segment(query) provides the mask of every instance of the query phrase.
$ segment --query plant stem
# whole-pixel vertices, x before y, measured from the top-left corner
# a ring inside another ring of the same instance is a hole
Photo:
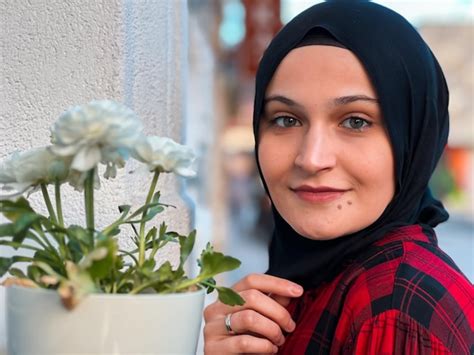
[[[56,217],[47,188],[46,184],[40,184],[41,189],[45,202],[47,208],[51,219],[54,223],[55,222],[57,221]]]
[[[40,186],[46,206],[49,212],[50,218],[53,223],[57,223],[57,219],[47,188],[46,184],[40,184]],[[38,234],[38,242],[42,239],[47,244],[40,243],[44,248],[54,252],[57,256],[60,261],[61,257],[54,246],[50,243],[48,236],[44,232],[41,226],[36,228],[34,226],[33,228]],[[60,252],[62,251],[63,237],[59,235],[57,235]],[[56,206],[58,206],[57,202],[57,197],[58,195],[56,190],[55,192]],[[62,214],[61,209],[57,211]],[[54,237],[54,233],[50,234]],[[57,188],[55,186],[55,191]]]
[[[29,238],[37,243],[44,249],[48,249],[48,246],[44,241],[43,242],[39,236],[35,235],[31,232],[30,233],[32,234],[27,234],[27,238]]]
[[[189,287],[201,282],[199,275],[197,278],[187,280],[181,284],[176,287],[175,290],[177,291],[188,288]]]
[[[41,238],[46,244],[46,245],[42,247],[49,252],[48,253],[52,256],[54,255],[58,261],[62,263],[62,259],[60,254],[57,249],[53,246],[49,240],[48,236],[45,234],[41,228],[34,228],[34,229],[38,234],[38,238]]]
[[[61,192],[61,185],[57,180],[55,183],[55,194],[56,210],[58,221],[59,226],[63,228],[64,228],[64,222],[62,209]],[[59,244],[60,252],[63,257],[67,257],[68,253],[68,249],[66,248],[65,237],[62,233],[58,233],[58,240]]]
[[[95,167],[87,172],[87,176],[84,185],[85,210],[86,216],[86,224],[87,228],[93,237],[95,226],[94,219],[94,183]],[[92,245],[93,243],[93,238],[92,238]]]
[[[198,283],[209,287],[215,288],[217,287],[216,284],[212,284],[204,280],[205,281],[201,281]]]
[[[137,294],[141,291],[153,285],[156,281],[157,280],[152,280],[152,281],[141,283],[143,284],[140,284],[128,292],[130,294]]]
[[[138,265],[138,261],[133,253],[134,253],[133,251],[131,252],[125,250],[119,249],[118,251],[128,256],[134,261],[136,265]]]
[[[146,222],[142,221],[140,224],[139,239],[139,266],[143,265],[145,258],[145,243],[146,245],[145,236],[145,228]],[[147,195],[145,205],[146,206],[150,203],[154,194],[159,176],[160,174],[159,170],[156,170]],[[142,215],[142,220],[144,219],[147,213],[148,209],[149,208],[145,208]]]
[[[64,223],[63,216],[62,208],[61,193],[60,189],[61,185],[59,182],[56,182],[55,185],[55,194],[56,210],[57,214],[58,222],[61,227],[64,227]]]
[[[44,232],[41,226],[39,227],[37,227],[33,226],[33,230],[37,233],[38,238],[41,238],[44,242],[46,247],[44,248],[47,249],[51,249],[55,251],[56,251],[56,249],[51,243],[48,237]],[[53,233],[53,237],[54,239],[54,235]]]

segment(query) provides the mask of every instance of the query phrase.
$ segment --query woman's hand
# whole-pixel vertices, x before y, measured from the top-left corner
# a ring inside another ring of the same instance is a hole
[[[245,300],[245,305],[232,307],[217,301],[207,307],[204,312],[205,325],[204,330],[204,350],[206,355],[219,355],[237,353],[276,353],[279,346],[285,342],[283,332],[292,332],[296,325],[285,308],[292,298],[301,296],[303,292],[302,287],[288,280],[264,274],[250,274],[231,287]],[[226,328],[225,319],[228,314],[231,314],[231,327],[233,332],[229,333]]]

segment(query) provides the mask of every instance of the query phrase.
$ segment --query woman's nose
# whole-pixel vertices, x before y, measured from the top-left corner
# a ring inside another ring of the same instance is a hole
[[[300,145],[295,161],[295,165],[299,168],[310,174],[314,174],[324,170],[332,169],[336,163],[336,157],[335,142],[331,137],[329,132],[310,130],[304,137]]]

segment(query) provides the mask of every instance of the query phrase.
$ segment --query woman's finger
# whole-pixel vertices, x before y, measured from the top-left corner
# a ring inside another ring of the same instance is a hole
[[[249,309],[257,312],[265,317],[270,319],[277,323],[281,328],[288,332],[294,331],[295,324],[287,310],[272,298],[259,291],[253,289],[240,292],[240,294],[246,303],[238,310],[234,308],[233,313],[238,312],[241,310]]]
[[[215,318],[221,318],[227,314],[239,312],[247,309],[251,309],[272,320],[278,324],[283,329],[288,332],[292,332],[295,328],[295,324],[287,310],[272,298],[255,289],[239,292],[240,296],[245,300],[245,304],[242,306],[228,306],[221,303],[217,302],[207,307],[204,312],[204,320],[207,322]]]
[[[291,332],[295,329],[295,324],[286,308],[272,298],[255,289],[251,289],[239,292],[240,296],[245,300],[245,304],[242,306],[228,306],[221,303],[217,302],[207,307],[204,311],[204,320],[207,322],[215,318],[221,318],[227,314],[234,313],[247,309],[251,309],[272,320],[278,324],[283,329],[287,332]]]
[[[278,347],[271,342],[269,340],[248,335],[236,335],[234,336],[228,337],[221,341],[208,343],[205,346],[205,355],[214,355],[233,354],[248,353],[269,354],[278,352]]]
[[[281,278],[269,275],[263,274],[250,274],[245,277],[237,283],[232,287],[237,292],[246,290],[251,289],[256,289],[264,293],[269,294],[290,297],[297,297],[301,296],[303,292],[303,288],[299,285],[288,280]]]
[[[249,334],[268,339],[269,341],[278,346],[282,345],[284,343],[285,339],[281,329],[279,325],[273,321],[252,310],[245,310],[231,314],[230,323],[233,332],[238,335],[241,334]],[[207,323],[204,328],[204,336],[214,335],[214,336],[218,334],[229,335],[225,325],[225,318],[217,318],[212,321]]]
[[[282,306],[285,307],[287,307],[291,301],[291,298],[277,295],[269,294],[269,296]]]

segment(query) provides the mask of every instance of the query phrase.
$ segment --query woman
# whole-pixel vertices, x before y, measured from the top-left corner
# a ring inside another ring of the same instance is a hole
[[[272,41],[261,60],[256,80],[254,119],[257,164],[267,192],[271,198],[275,225],[270,251],[270,266],[266,275],[250,275],[233,286],[247,302],[243,307],[229,307],[217,302],[205,308],[205,354],[250,353],[315,354],[468,354],[474,351],[473,331],[474,307],[473,287],[448,256],[439,249],[433,227],[449,218],[442,204],[430,195],[428,182],[447,142],[448,130],[448,92],[443,74],[433,54],[412,26],[394,11],[369,2],[326,2],[304,11],[283,28]]]

